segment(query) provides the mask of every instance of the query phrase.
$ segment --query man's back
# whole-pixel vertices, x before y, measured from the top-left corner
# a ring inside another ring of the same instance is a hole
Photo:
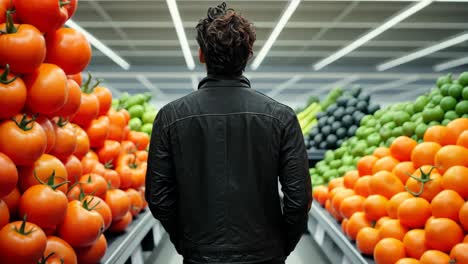
[[[188,261],[206,263],[255,263],[272,260],[281,260],[291,252],[305,228],[307,221],[307,213],[311,200],[311,186],[307,168],[307,160],[302,135],[294,112],[289,108],[251,89],[249,81],[243,77],[229,79],[209,77],[201,82],[199,90],[166,106],[161,111],[155,123],[155,132],[157,136],[152,138],[147,179],[147,193],[151,210],[167,229],[176,248]],[[285,195],[283,216],[278,190],[278,175],[282,184]]]

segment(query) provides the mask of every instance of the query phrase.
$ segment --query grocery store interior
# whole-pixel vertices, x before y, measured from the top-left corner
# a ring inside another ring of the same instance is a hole
[[[257,38],[252,56],[244,73],[254,89],[294,109],[300,125],[307,150],[314,199],[304,235],[285,263],[290,264],[355,263],[400,264],[423,263],[468,263],[468,91],[468,0],[230,0],[225,3],[254,23]],[[73,0],[40,6],[25,0],[0,1],[0,28],[0,162],[0,211],[0,263],[12,263],[21,257],[24,263],[105,264],[180,264],[184,260],[175,250],[162,226],[149,211],[144,195],[149,143],[158,109],[197,90],[199,82],[206,76],[205,64],[200,64],[196,25],[209,9],[223,2],[208,0]],[[38,245],[22,255],[14,252],[13,248],[28,247],[26,237]],[[87,236],[76,236],[78,230],[86,231]],[[14,232],[21,233],[23,238],[16,238]]]

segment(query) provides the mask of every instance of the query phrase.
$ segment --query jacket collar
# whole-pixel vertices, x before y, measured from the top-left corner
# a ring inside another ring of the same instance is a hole
[[[237,77],[232,77],[216,75],[209,75],[200,81],[198,88],[199,89],[207,88],[220,87],[230,87],[249,88],[251,87],[250,82],[246,77],[242,75]]]

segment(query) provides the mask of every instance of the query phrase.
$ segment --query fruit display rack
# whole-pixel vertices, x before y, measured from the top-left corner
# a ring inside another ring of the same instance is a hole
[[[310,211],[308,227],[308,230],[311,236],[320,247],[331,263],[339,264],[337,263],[346,264],[373,264],[375,263],[372,258],[365,257],[358,251],[354,243],[347,239],[341,229],[340,225],[318,204],[314,202]]]
[[[108,240],[108,247],[105,257],[101,260],[101,264],[141,264],[145,263],[146,256],[151,254],[151,253],[160,243],[165,233],[163,228],[157,220],[156,221],[149,210],[146,210],[138,216],[128,227],[126,232],[118,235],[105,235]]]

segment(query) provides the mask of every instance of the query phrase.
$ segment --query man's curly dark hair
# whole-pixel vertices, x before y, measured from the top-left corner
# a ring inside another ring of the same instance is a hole
[[[197,41],[204,55],[208,70],[208,74],[232,76],[240,76],[244,71],[248,61],[253,54],[253,45],[256,39],[255,29],[252,23],[232,9],[226,9],[226,2],[216,7],[208,9],[207,17],[200,20],[196,27],[197,31]]]

